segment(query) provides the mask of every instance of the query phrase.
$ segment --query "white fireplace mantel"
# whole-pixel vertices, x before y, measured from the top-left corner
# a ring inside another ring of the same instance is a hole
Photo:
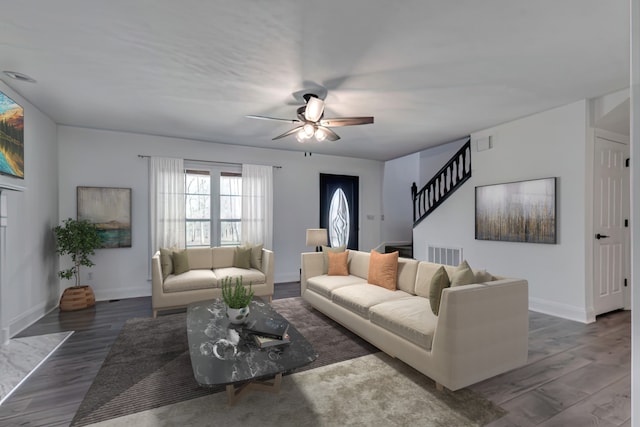
[[[11,178],[3,176],[0,176],[0,191],[5,190],[20,191],[24,191],[27,189],[24,185],[24,181],[19,179]]]

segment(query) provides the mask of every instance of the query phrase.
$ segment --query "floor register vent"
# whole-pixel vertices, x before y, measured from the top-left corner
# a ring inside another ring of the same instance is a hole
[[[430,262],[454,266],[458,266],[463,260],[462,255],[462,248],[458,247],[454,247],[434,246],[427,243],[427,260]]]

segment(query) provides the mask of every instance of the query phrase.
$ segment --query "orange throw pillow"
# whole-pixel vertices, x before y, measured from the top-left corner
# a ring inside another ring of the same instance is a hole
[[[387,254],[382,254],[372,249],[370,257],[367,282],[391,290],[396,290],[397,286],[397,281],[398,259],[399,255],[398,251]]]
[[[348,249],[343,252],[327,252],[328,256],[328,276],[349,276],[347,261],[348,261]]]

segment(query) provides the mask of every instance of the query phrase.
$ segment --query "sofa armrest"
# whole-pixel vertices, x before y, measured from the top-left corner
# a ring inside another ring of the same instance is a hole
[[[322,252],[305,252],[301,254],[301,295],[304,295],[307,285],[307,281],[309,278],[318,276],[323,274],[324,260]]]
[[[152,286],[152,305],[155,306],[154,301],[156,299],[163,293],[163,279],[161,263],[160,258],[160,253],[158,250],[153,256],[151,260]]]
[[[443,289],[439,314],[432,345],[434,359],[452,387],[463,387],[479,380],[525,364],[527,360],[528,348],[528,281],[521,279],[504,279],[486,283],[448,288]]]
[[[262,251],[262,264],[261,271],[266,275],[265,283],[270,291],[269,295],[273,295],[274,291],[274,255],[273,251],[263,248]]]

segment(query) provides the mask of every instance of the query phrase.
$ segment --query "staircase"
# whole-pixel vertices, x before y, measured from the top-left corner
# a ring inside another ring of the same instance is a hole
[[[413,246],[409,244],[407,245],[389,245],[385,246],[385,253],[391,253],[397,251],[399,252],[399,256],[401,257],[408,258],[413,258]]]
[[[411,189],[413,201],[413,226],[414,228],[441,204],[452,194],[466,181],[471,177],[471,158],[470,137],[465,144],[451,158],[446,165],[442,167],[424,187],[418,191],[414,182]]]

